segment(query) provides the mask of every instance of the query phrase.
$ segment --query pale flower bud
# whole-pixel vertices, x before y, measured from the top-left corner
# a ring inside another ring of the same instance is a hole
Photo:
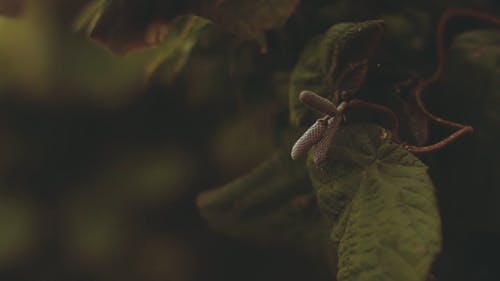
[[[296,142],[292,148],[291,153],[291,158],[295,160],[302,156],[302,155],[306,154],[309,149],[320,140],[324,133],[327,126],[327,121],[322,119],[318,119]]]

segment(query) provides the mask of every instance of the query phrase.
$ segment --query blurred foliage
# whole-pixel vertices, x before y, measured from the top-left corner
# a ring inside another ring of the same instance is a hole
[[[256,0],[167,1],[105,0],[0,0],[0,236],[0,280],[331,280],[374,280],[499,280],[496,256],[500,248],[498,157],[499,92],[499,27],[469,18],[452,19],[445,32],[446,55],[444,76],[425,98],[433,112],[472,125],[476,132],[439,152],[418,159],[389,141],[390,135],[375,124],[357,125],[357,121],[386,124],[376,113],[358,110],[348,111],[346,124],[336,137],[326,163],[316,167],[308,160],[292,162],[287,154],[292,143],[313,119],[313,113],[298,103],[298,93],[306,88],[335,99],[343,91],[356,92],[356,97],[384,104],[400,114],[403,139],[435,142],[450,132],[430,124],[427,137],[415,136],[416,128],[428,127],[411,100],[412,83],[400,83],[408,78],[426,76],[435,69],[435,24],[445,8],[456,6],[479,9],[499,15],[500,3],[494,0],[385,1],[349,0]],[[442,220],[442,251],[438,254],[441,242],[439,216]],[[366,68],[352,67],[365,60]]]
[[[435,158],[436,166],[435,176],[438,186],[441,190],[444,232],[449,234],[450,239],[445,241],[445,250],[444,261],[470,266],[469,270],[461,268],[448,274],[456,280],[466,280],[472,278],[479,278],[483,280],[496,280],[499,274],[493,269],[491,260],[494,260],[495,253],[499,248],[500,225],[498,218],[499,211],[498,204],[500,179],[498,176],[500,171],[496,161],[500,152],[497,146],[499,140],[498,128],[500,113],[498,78],[500,74],[498,59],[500,55],[500,32],[487,25],[488,29],[470,30],[462,33],[454,39],[447,54],[443,80],[429,95],[435,102],[435,107],[446,115],[471,124],[476,130],[471,137],[445,151],[440,152]],[[447,104],[449,100],[453,100],[453,107]]]
[[[282,26],[295,9],[300,0],[262,0],[258,1],[240,0],[180,1],[165,1],[153,0],[145,2],[133,0],[93,0],[86,7],[75,24],[77,29],[85,28],[91,39],[95,40],[117,54],[124,54],[130,51],[152,46],[157,46],[164,40],[166,35],[173,24],[185,15],[202,15],[207,17],[242,38],[256,39],[263,36],[263,31]]]
[[[20,14],[23,10],[24,9],[25,1],[23,0],[4,0],[0,1],[0,14],[8,16],[16,16]]]
[[[308,179],[304,163],[296,162],[289,159],[288,153],[277,153],[246,175],[220,188],[203,193],[197,199],[197,204],[203,215],[214,229],[235,237],[253,241],[258,244],[270,246],[279,245],[292,247],[299,251],[303,251],[317,258],[322,258],[326,253],[325,247],[332,247],[328,240],[328,233],[325,221],[314,203],[314,194]]]

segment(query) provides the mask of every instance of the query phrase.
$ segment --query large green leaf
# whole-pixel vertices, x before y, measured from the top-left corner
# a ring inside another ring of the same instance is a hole
[[[291,76],[289,91],[290,117],[292,124],[299,125],[303,123],[307,117],[308,109],[297,99],[302,90],[311,90],[336,102],[342,92],[353,94],[361,88],[365,78],[368,60],[372,57],[385,28],[383,21],[374,20],[357,23],[340,23],[333,26],[320,38],[314,38],[304,50],[297,63]]]
[[[329,220],[333,227],[331,238],[338,246],[338,270],[337,277],[339,281],[396,280],[410,280],[421,281],[426,280],[431,264],[441,245],[439,216],[435,198],[433,185],[427,173],[427,168],[414,156],[399,146],[391,142],[389,133],[377,126],[371,125],[355,125],[341,129],[336,137],[330,150],[328,159],[319,166],[308,160],[308,167],[320,208]]]
[[[203,216],[214,230],[228,235],[263,245],[283,246],[303,250],[313,255],[320,255],[328,249],[328,236],[329,230],[325,221],[320,214],[315,203],[313,190],[307,176],[307,172],[304,163],[295,162],[290,159],[288,153],[278,153],[246,175],[222,187],[202,193],[197,200],[198,206]]]

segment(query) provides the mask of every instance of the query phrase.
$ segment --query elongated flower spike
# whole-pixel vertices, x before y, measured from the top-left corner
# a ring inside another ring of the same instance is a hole
[[[328,126],[325,131],[323,137],[318,141],[314,147],[314,151],[313,154],[312,159],[315,164],[318,164],[326,159],[327,153],[331,143],[334,137],[337,132],[344,117],[343,112],[348,102],[343,101],[337,108],[337,115],[328,119]]]
[[[291,153],[291,159],[295,160],[307,153],[308,150],[320,140],[323,136],[326,129],[328,125],[328,121],[323,118],[320,118],[298,139],[292,148]]]
[[[327,153],[330,146],[332,140],[338,130],[342,120],[342,116],[338,115],[329,119],[328,126],[324,133],[323,137],[317,142],[313,149],[314,151],[312,157],[313,163],[318,164],[326,159]]]
[[[299,100],[303,103],[310,108],[318,111],[324,114],[331,116],[333,116],[337,113],[337,109],[336,105],[329,100],[323,97],[322,97],[311,91],[302,91],[299,95]]]
[[[295,160],[304,155],[314,146],[313,161],[316,165],[325,159],[328,151],[329,146],[341,123],[343,118],[343,112],[348,102],[344,101],[337,107],[330,101],[310,91],[303,91],[299,97],[302,102],[312,108],[326,114],[325,116],[317,120],[296,142],[292,148],[291,153],[291,158]]]

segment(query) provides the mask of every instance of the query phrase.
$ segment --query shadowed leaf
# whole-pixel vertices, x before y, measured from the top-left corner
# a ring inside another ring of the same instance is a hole
[[[85,7],[75,23],[76,30],[85,29],[91,39],[107,48],[116,54],[125,54],[130,51],[156,46],[164,41],[173,24],[183,16],[192,15],[203,15],[217,23],[224,29],[233,33],[238,37],[244,39],[262,39],[263,33],[265,31],[283,26],[294,11],[300,0],[279,0],[275,1],[265,0],[254,1],[246,0],[174,1],[166,1],[154,0],[148,1],[126,0],[94,0]]]
[[[184,67],[185,66],[193,48],[196,44],[200,36],[210,23],[210,20],[195,16],[186,16],[173,26],[172,30],[168,34],[163,42],[159,45],[158,53],[155,59],[147,66],[145,77],[145,81],[148,82],[153,76],[157,76],[161,79],[168,81],[169,83],[173,81]]]
[[[373,55],[385,30],[384,22],[380,20],[374,20],[365,22],[353,23],[340,23],[333,26],[326,32],[319,49],[320,62],[322,63],[321,68],[327,84],[329,88],[334,91],[328,94],[333,98],[337,98],[336,96],[342,89],[338,88],[340,79],[343,79],[341,83],[348,83],[345,71],[359,71],[365,67],[353,67],[353,63],[356,65],[363,66],[363,61],[368,61]],[[352,75],[353,79],[357,80],[358,75]],[[358,87],[362,86],[359,83]],[[362,83],[364,81],[357,81]]]
[[[202,215],[214,230],[236,238],[248,240],[261,245],[285,246],[304,251],[313,255],[322,255],[328,242],[328,229],[316,206],[313,191],[308,179],[305,165],[298,161],[292,161],[287,153],[278,153],[246,175],[222,187],[202,193],[198,198],[197,203]]]
[[[331,239],[338,245],[338,270],[337,277],[339,281],[352,280],[360,281],[371,280],[407,280],[424,281],[428,275],[432,261],[440,249],[440,222],[432,183],[426,171],[426,166],[410,153],[390,141],[390,136],[380,127],[372,125],[355,125],[341,129],[333,142],[327,160],[317,167],[309,158],[308,167],[320,209],[327,217],[332,225]]]
[[[500,224],[497,219],[500,181],[500,165],[498,165],[500,136],[498,129],[500,125],[500,31],[496,30],[477,30],[462,33],[455,38],[447,53],[442,80],[439,82],[441,92],[429,93],[429,97],[439,105],[438,111],[450,119],[472,125],[474,133],[436,156],[438,170],[437,175],[442,182],[443,210],[450,217],[444,222],[448,222],[452,231],[462,230],[464,222],[472,226],[464,235],[475,232],[478,228],[496,231],[500,230]],[[476,202],[473,208],[462,208],[472,202]],[[475,192],[470,191],[472,185]]]
[[[310,90],[337,103],[339,96],[342,92],[352,95],[360,89],[366,77],[368,61],[372,57],[385,29],[383,21],[375,20],[357,23],[340,23],[333,26],[321,37],[313,39],[304,50],[299,59],[291,76],[289,92],[290,118],[292,124],[299,125],[306,120],[308,109],[297,99],[302,90]]]
[[[319,68],[320,62],[319,58],[317,55],[317,50],[321,41],[321,38],[315,38],[304,49],[290,77],[289,94],[289,100],[290,120],[292,124],[298,126],[305,122],[307,113],[311,111],[299,100],[299,94],[304,90],[312,91],[323,97],[328,96],[328,90],[324,81],[324,78]]]
[[[87,5],[75,22],[75,29],[85,29],[92,40],[107,48],[114,53],[122,55],[130,51],[158,45],[163,41],[173,22],[183,15],[190,14],[191,8],[186,1],[147,1],[125,0],[94,0]]]

